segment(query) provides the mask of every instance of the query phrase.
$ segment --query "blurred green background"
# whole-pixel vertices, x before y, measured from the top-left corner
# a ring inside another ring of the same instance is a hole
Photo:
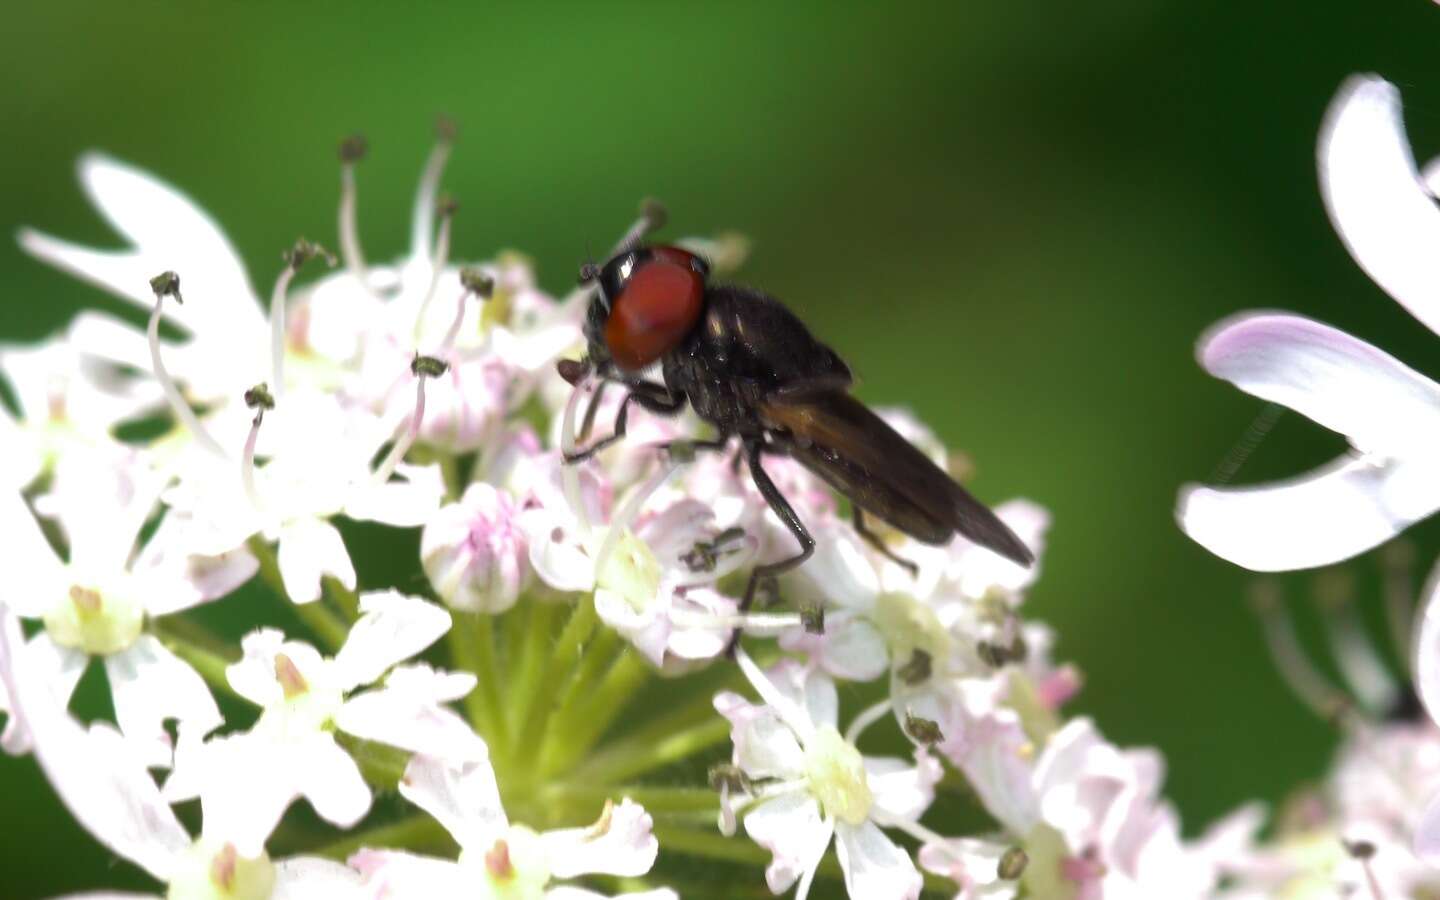
[[[975,0],[930,6],[799,4],[509,6],[353,3],[54,3],[11,6],[0,41],[0,233],[27,223],[75,240],[114,241],[73,181],[74,158],[96,147],[152,170],[190,193],[222,223],[264,286],[296,234],[333,241],[337,139],[357,129],[369,135],[372,153],[361,169],[361,225],[372,260],[403,250],[411,195],[436,112],[450,113],[462,128],[446,184],[462,203],[455,244],[462,258],[513,246],[534,257],[546,286],[561,292],[588,249],[608,244],[645,194],[664,198],[679,231],[743,230],[756,248],[743,277],[785,299],[853,363],[866,401],[908,405],[977,463],[976,492],[991,501],[1024,494],[1053,509],[1056,523],[1030,610],[1059,628],[1061,656],[1082,666],[1088,683],[1078,703],[1117,744],[1157,744],[1170,760],[1169,790],[1191,830],[1252,796],[1272,801],[1324,769],[1335,735],[1298,706],[1274,677],[1244,595],[1249,576],[1192,545],[1172,523],[1176,487],[1208,476],[1261,406],[1202,373],[1192,359],[1194,337],[1216,318],[1251,306],[1295,309],[1377,342],[1419,368],[1440,375],[1435,338],[1368,282],[1331,233],[1315,186],[1314,141],[1324,107],[1347,73],[1376,70],[1401,85],[1419,158],[1440,153],[1440,9],[1422,0],[1357,3],[1198,3],[1170,0],[1035,4]],[[2,762],[4,896],[27,897],[143,880],[86,841],[26,761]],[[112,301],[23,257],[9,240],[0,245],[0,337],[33,340],[57,330],[81,306]],[[1239,476],[1242,482],[1293,473],[1336,452],[1340,440],[1288,415]],[[1309,574],[1285,579],[1310,646],[1321,649]],[[1349,564],[1378,622],[1379,566],[1372,555]],[[1415,531],[1420,567],[1440,548],[1440,530]]]

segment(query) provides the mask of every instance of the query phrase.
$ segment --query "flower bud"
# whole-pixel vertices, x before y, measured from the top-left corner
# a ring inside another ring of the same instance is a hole
[[[459,503],[444,506],[427,524],[422,535],[421,554],[423,567],[437,593],[451,608],[486,613],[499,613],[513,606],[519,595],[527,570],[527,545],[518,521],[519,509],[509,494],[489,484],[471,484]]]

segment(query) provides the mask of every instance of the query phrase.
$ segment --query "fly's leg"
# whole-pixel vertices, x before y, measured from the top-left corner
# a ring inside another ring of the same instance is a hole
[[[917,564],[898,555],[884,543],[880,536],[873,532],[866,526],[862,509],[852,501],[852,523],[856,532],[874,548],[884,556],[906,569],[912,577],[916,577],[920,571]]]
[[[597,412],[605,390],[609,382],[601,381],[597,386],[589,401],[577,438],[580,443],[586,441],[592,432]],[[623,408],[621,414],[623,415]]]
[[[663,415],[673,415],[682,409],[686,401],[685,394],[677,392],[673,393],[663,385],[647,382],[625,383],[620,381],[629,389],[618,410],[611,435],[597,441],[588,448],[564,455],[565,464],[574,464],[587,459],[623,439],[626,434],[629,406],[632,401],[651,412]],[[596,393],[597,397],[607,382],[602,382]],[[587,420],[593,419],[593,414],[587,409]],[[593,399],[590,410],[596,408]]]
[[[757,566],[753,569],[739,608],[742,613],[751,607],[758,588],[762,581],[772,583],[777,576],[802,564],[814,553],[815,541],[790,505],[761,466],[761,458],[766,446],[760,441],[752,439],[745,442],[745,454],[752,478],[767,503],[798,541],[801,549],[796,555],[775,562]],[[741,635],[738,627],[732,635],[726,649],[726,655],[732,655]]]

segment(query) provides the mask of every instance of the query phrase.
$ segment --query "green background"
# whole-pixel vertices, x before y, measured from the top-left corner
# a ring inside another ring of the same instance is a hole
[[[801,4],[499,6],[345,3],[13,4],[0,33],[0,232],[28,224],[77,240],[114,241],[73,181],[74,158],[96,147],[152,170],[190,193],[222,223],[263,286],[278,272],[280,250],[301,234],[333,242],[337,138],[360,129],[372,150],[361,170],[361,229],[372,260],[403,251],[411,193],[437,111],[453,115],[462,131],[446,184],[462,203],[455,246],[464,258],[511,246],[532,255],[548,288],[562,291],[588,250],[610,242],[645,194],[664,198],[680,231],[741,230],[756,248],[743,277],[786,300],[853,364],[867,402],[908,405],[978,465],[975,491],[990,501],[1025,494],[1054,510],[1055,528],[1029,611],[1059,628],[1061,656],[1082,666],[1088,683],[1074,709],[1093,715],[1117,744],[1157,744],[1170,761],[1168,788],[1191,830],[1252,796],[1277,802],[1291,786],[1321,773],[1336,738],[1295,703],[1274,677],[1244,595],[1250,576],[1194,547],[1172,523],[1176,486],[1207,477],[1261,405],[1203,374],[1193,361],[1193,339],[1218,317],[1253,306],[1295,309],[1374,341],[1421,369],[1440,374],[1434,337],[1371,284],[1332,235],[1315,186],[1314,140],[1324,107],[1347,73],[1378,70],[1402,87],[1418,157],[1440,154],[1440,10],[1424,0],[1026,3],[975,0],[933,6]],[[0,762],[6,822],[0,844],[6,897],[45,896],[83,887],[146,883],[85,840],[26,761]],[[82,305],[114,303],[26,258],[8,241],[0,249],[0,337],[27,341],[54,332]],[[1240,482],[1293,473],[1336,452],[1341,441],[1289,415],[1241,473]],[[1321,650],[1309,574],[1285,579],[1311,648]],[[1378,621],[1378,564],[1372,555],[1348,564]],[[1415,530],[1420,567],[1433,557],[1440,530]]]

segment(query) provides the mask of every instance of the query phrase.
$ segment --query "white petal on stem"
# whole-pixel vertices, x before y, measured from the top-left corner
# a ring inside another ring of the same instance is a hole
[[[407,766],[398,790],[405,798],[432,816],[466,849],[488,849],[508,827],[508,820],[502,805],[493,769],[487,760],[454,765],[438,759],[415,755]]]
[[[363,879],[360,873],[338,862],[315,857],[293,857],[275,863],[275,882],[269,900],[314,900],[319,897],[328,900],[344,900],[372,896],[362,890]]]
[[[143,590],[146,613],[151,616],[171,615],[228,595],[250,580],[258,570],[258,560],[243,546],[217,556],[193,555],[182,545],[183,526],[173,525],[176,519],[167,517],[142,551],[132,570]]]
[[[362,874],[368,898],[372,899],[422,897],[428,900],[467,900],[475,895],[477,876],[473,868],[453,861],[399,851],[367,849],[354,854],[348,861],[349,866]]]
[[[346,733],[453,763],[488,760],[488,747],[461,716],[431,699],[406,690],[387,687],[363,693],[348,700],[336,716],[336,726]]]
[[[1339,562],[1375,547],[1440,508],[1440,473],[1429,460],[1377,462],[1363,458],[1344,457],[1298,478],[1256,487],[1238,488],[1185,487],[1181,492],[1177,516],[1181,528],[1193,539],[1222,558],[1254,571],[1282,571],[1317,567]]]
[[[357,582],[355,570],[339,531],[327,521],[312,517],[303,517],[285,525],[280,530],[277,560],[285,589],[291,601],[302,604],[319,600],[322,593],[321,581],[324,575],[331,575],[352,591]]]
[[[877,816],[887,821],[906,820],[918,820],[934,801],[935,786],[943,775],[943,769],[938,760],[923,750],[917,752],[915,762],[897,758],[864,757],[864,765]]]
[[[136,746],[136,751],[149,767],[168,767],[172,764],[174,748],[164,726],[166,720],[173,719],[202,736],[224,723],[210,690],[197,672],[163,646],[153,635],[143,634],[129,648],[104,658],[114,703],[116,718],[122,732]]]
[[[242,733],[208,741],[193,754],[177,757],[176,777],[197,788],[201,801],[204,836],[220,841],[233,843],[242,857],[258,856],[286,810],[300,793],[296,785],[299,756],[293,747],[253,733]]]
[[[803,742],[814,732],[816,723],[811,720],[803,705],[803,698],[794,690],[786,691],[755,664],[743,647],[737,647],[735,658],[742,672],[761,698],[795,734]],[[787,677],[791,671],[790,666],[799,664],[783,662],[770,670],[781,675],[783,680],[794,680]]]
[[[787,778],[800,776],[804,770],[804,753],[794,733],[771,708],[750,703],[737,694],[725,692],[715,696],[714,704],[717,711],[731,722],[731,737],[734,747],[734,761],[752,778]]]
[[[1440,722],[1440,563],[1430,573],[1420,600],[1420,606],[1413,629],[1413,645],[1411,649],[1412,672],[1415,680],[1415,688],[1432,721]],[[1440,826],[1436,827],[1435,846],[1440,849]]]
[[[836,850],[850,897],[880,900],[917,900],[924,881],[907,852],[899,847],[872,822],[867,820],[856,827],[841,822],[836,825]]]
[[[766,881],[773,894],[783,893],[803,875],[813,873],[829,844],[834,823],[822,819],[819,805],[807,791],[797,790],[765,800],[750,811],[743,821],[746,833],[758,844],[771,852],[774,857],[766,870]]]
[[[1255,396],[1293,409],[1347,438],[1361,451],[1397,457],[1408,452],[1428,453],[1440,443],[1440,386],[1377,348],[1328,325],[1288,314],[1249,313],[1224,320],[1208,330],[1198,343],[1199,362],[1210,373]]]
[[[608,805],[597,824],[587,827],[548,831],[540,835],[549,859],[553,877],[564,879],[590,874],[602,874],[633,877],[641,876],[651,869],[658,854],[658,842],[652,833],[653,820],[643,807],[627,798],[616,805]]]
[[[441,606],[392,590],[362,594],[359,599],[361,616],[352,627],[348,638],[335,657],[338,685],[345,690],[376,681],[392,666],[419,653],[441,638],[451,627],[451,614]]]
[[[190,840],[147,771],[123,737],[108,725],[98,724],[87,731],[56,701],[53,691],[27,670],[17,625],[0,623],[0,680],[11,703],[11,713],[33,737],[36,760],[69,811],[104,846],[140,866],[162,881],[166,880],[177,854],[190,846]],[[13,623],[12,615],[0,604],[0,618]]]
[[[1394,86],[1374,75],[1352,77],[1341,88],[1330,107],[1319,139],[1318,156],[1321,190],[1333,224],[1357,263],[1389,294],[1434,331],[1440,332],[1440,258],[1434,251],[1440,244],[1440,209],[1422,182],[1404,129],[1399,92]]]
[[[351,828],[370,810],[371,793],[356,763],[329,735],[322,734],[307,740],[298,747],[289,746],[288,764],[294,774],[299,791],[310,803],[320,817],[341,828]]]
[[[227,681],[237,693],[259,706],[271,707],[284,701],[284,691],[276,676],[275,657],[282,651],[307,681],[311,682],[321,677],[329,665],[312,645],[298,641],[288,641],[278,629],[264,628],[247,633],[242,639],[242,659],[226,668]],[[311,685],[328,688],[329,684]]]
[[[63,567],[21,495],[15,490],[0,490],[0,531],[5,543],[6,578],[13,587],[7,591],[5,600],[17,614],[27,618],[38,618],[46,613],[57,598],[63,598],[68,588]]]
[[[90,657],[84,652],[56,644],[43,630],[25,644],[22,651],[25,655],[24,670],[39,683],[48,686],[60,708],[67,708],[77,686],[89,663]],[[31,737],[18,716],[11,715],[4,731],[0,736],[0,748],[12,755],[18,755],[32,750]],[[0,683],[0,709],[9,711],[9,701]]]

